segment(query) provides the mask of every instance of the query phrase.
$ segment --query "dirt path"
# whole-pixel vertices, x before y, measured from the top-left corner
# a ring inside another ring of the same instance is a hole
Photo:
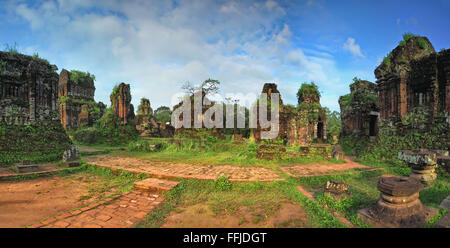
[[[57,213],[75,208],[83,204],[80,198],[85,195],[89,194],[89,190],[88,183],[58,176],[48,177],[30,180],[13,182],[0,182],[0,227],[21,227],[47,217],[58,214]]]
[[[90,156],[85,158],[88,163],[93,164],[100,167],[104,167],[114,169],[124,170],[137,173],[144,173],[153,177],[168,178],[181,178],[207,180],[215,180],[218,176],[223,175],[230,176],[230,181],[238,182],[253,181],[271,181],[282,180],[284,179],[279,173],[269,169],[261,167],[244,167],[224,165],[209,166],[207,165],[197,165],[169,162],[156,162],[142,159],[127,157],[120,157],[108,155],[99,155],[97,156]]]
[[[285,167],[281,167],[281,170],[293,177],[302,177],[313,176],[330,175],[346,171],[348,170],[360,168],[369,170],[374,168],[364,165],[360,164],[346,157],[345,159],[346,163],[332,164],[322,163],[318,163],[302,164],[291,166]]]

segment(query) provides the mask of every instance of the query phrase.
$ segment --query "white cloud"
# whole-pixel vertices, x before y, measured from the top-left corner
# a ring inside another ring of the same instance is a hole
[[[28,6],[24,4],[15,4],[15,14],[28,21],[33,31],[33,37],[38,44],[47,44],[41,53],[49,56],[45,57],[60,68],[84,70],[96,74],[96,100],[109,104],[109,95],[114,85],[120,82],[130,83],[135,109],[141,97],[149,98],[153,108],[162,105],[169,105],[172,95],[180,91],[181,82],[189,81],[195,84],[211,77],[217,79],[221,82],[222,93],[259,93],[266,82],[276,82],[281,90],[284,101],[294,103],[296,91],[302,81],[314,81],[324,88],[336,81],[332,78],[334,63],[332,55],[310,49],[306,56],[301,48],[293,47],[292,42],[293,34],[288,24],[282,23],[281,18],[287,13],[277,2],[269,0],[264,3],[241,1],[230,1],[223,4],[216,1],[199,0],[195,1],[181,1],[176,5],[168,1],[96,1],[84,0],[70,1],[64,0],[52,1],[48,0],[39,5]],[[102,11],[92,11],[93,7]]]
[[[359,45],[355,43],[355,39],[351,37],[349,37],[346,41],[343,46],[343,49],[350,52],[353,56],[356,56],[364,58],[365,57],[362,53]]]

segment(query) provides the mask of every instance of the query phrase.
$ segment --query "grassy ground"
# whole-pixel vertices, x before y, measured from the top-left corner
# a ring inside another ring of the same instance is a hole
[[[199,204],[206,206],[215,216],[230,216],[241,219],[242,223],[251,222],[256,224],[265,221],[279,211],[282,204],[287,202],[300,205],[305,211],[307,216],[307,227],[345,227],[329,210],[339,213],[345,217],[357,227],[370,227],[358,218],[357,210],[365,208],[376,202],[379,197],[379,192],[376,186],[381,174],[390,174],[408,176],[410,172],[409,168],[403,165],[395,166],[374,161],[357,161],[366,165],[383,170],[365,172],[357,170],[348,171],[337,175],[333,175],[297,178],[291,178],[285,174],[286,180],[268,183],[249,182],[245,183],[232,183],[222,178],[215,181],[181,180],[179,185],[165,194],[165,199],[162,206],[152,212],[145,221],[139,223],[137,227],[161,227],[171,215],[191,206]],[[280,171],[281,166],[319,162],[324,163],[338,163],[343,161],[330,161],[315,157],[310,158],[286,159],[268,161],[256,159],[255,145],[232,145],[228,143],[203,144],[190,142],[177,146],[170,144],[166,140],[150,139],[148,144],[164,143],[162,149],[155,151],[136,149],[136,144],[129,144],[124,151],[121,147],[99,146],[90,146],[85,148],[97,149],[113,155],[129,156],[158,161],[169,161],[200,164],[217,165],[224,164],[240,166],[261,166]],[[93,186],[92,195],[87,195],[86,198],[108,191],[113,188],[121,192],[130,190],[134,181],[146,177],[142,175],[136,176],[125,172],[117,176],[107,169],[99,169],[93,166],[83,165],[82,167],[61,173],[88,180],[91,174],[100,175],[105,178],[104,184]],[[432,187],[426,188],[420,192],[420,199],[426,206],[437,207],[450,193],[450,185],[448,175],[439,174],[438,178]],[[335,180],[342,181],[350,185],[350,195],[338,202],[329,196],[323,194],[323,186],[327,180]],[[312,201],[297,190],[297,184],[314,194],[316,201]],[[429,228],[446,213],[441,210],[440,214],[427,224]],[[305,227],[305,223],[299,223],[292,225]],[[87,152],[81,155],[93,155]],[[242,209],[246,209],[244,217]]]
[[[279,159],[267,160],[256,158],[257,149],[255,144],[243,144],[237,145],[233,144],[229,141],[210,143],[212,144],[190,141],[185,141],[178,145],[168,143],[166,139],[143,139],[129,144],[125,153],[121,153],[121,156],[128,156],[155,161],[161,161],[180,162],[196,164],[217,165],[255,166],[259,166],[273,169],[277,169],[280,166],[290,166],[296,164],[304,164],[316,162],[331,163],[343,163],[346,162],[333,159],[327,160],[320,156],[303,157],[295,156],[283,156]],[[157,151],[151,151],[145,146],[162,143],[162,148]],[[299,151],[299,147],[292,147],[287,150],[294,151]]]
[[[165,223],[168,216],[172,211],[189,206],[204,203],[217,215],[232,215],[243,218],[240,211],[243,207],[252,217],[250,221],[257,223],[265,220],[269,218],[279,209],[282,202],[290,202],[301,205],[308,215],[308,225],[311,227],[345,227],[333,215],[324,209],[317,203],[308,199],[299,192],[296,188],[297,183],[293,180],[289,180],[269,183],[260,183],[256,182],[246,183],[224,183],[219,180],[214,181],[185,180],[181,180],[179,185],[166,194],[166,200],[160,208],[154,210],[152,214],[148,216],[146,221],[139,223],[136,227],[159,227]],[[243,219],[243,223],[250,220]]]
[[[365,208],[376,202],[379,197],[379,192],[377,189],[377,183],[382,174],[387,174],[385,169],[384,171],[358,172],[354,172],[350,174],[338,175],[330,176],[310,177],[296,179],[297,182],[311,192],[314,192],[314,195],[319,203],[337,212],[342,214],[356,226],[361,227],[367,227],[357,216],[357,210]],[[446,178],[439,177],[433,185],[421,191],[419,198],[425,206],[436,207],[450,194],[450,184]],[[331,197],[323,193],[323,186],[327,180],[337,180],[347,183],[350,187],[350,196],[345,198],[340,201],[336,201]],[[393,175],[392,170],[388,170]]]

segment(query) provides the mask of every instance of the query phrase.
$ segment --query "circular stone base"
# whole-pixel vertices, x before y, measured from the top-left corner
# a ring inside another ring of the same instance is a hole
[[[423,187],[419,180],[409,177],[389,176],[391,177],[382,177],[378,183],[378,188],[381,192],[380,199],[374,204],[368,208],[358,211],[358,214],[362,220],[370,223],[376,227],[423,227],[428,215],[428,210],[421,202],[419,199],[419,192]]]

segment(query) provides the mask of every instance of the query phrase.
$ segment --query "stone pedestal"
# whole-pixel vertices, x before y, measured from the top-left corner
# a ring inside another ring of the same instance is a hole
[[[410,168],[411,166],[411,172],[410,177],[418,179],[420,182],[426,186],[432,185],[437,177],[435,170],[437,166],[437,158],[436,153],[425,149],[422,149],[413,151],[407,150],[403,150],[398,153],[398,158],[403,161],[407,163]]]
[[[70,148],[63,153],[63,163],[68,166],[71,167],[76,167],[80,165],[79,156],[78,147],[74,145],[73,144]]]
[[[419,199],[419,192],[424,186],[416,179],[411,177],[389,176],[383,176],[378,183],[378,189],[380,192],[380,199],[373,205],[368,208],[364,209],[358,211],[358,216],[364,221],[375,227],[422,227],[428,218],[428,217],[432,215],[432,210],[424,206]]]

